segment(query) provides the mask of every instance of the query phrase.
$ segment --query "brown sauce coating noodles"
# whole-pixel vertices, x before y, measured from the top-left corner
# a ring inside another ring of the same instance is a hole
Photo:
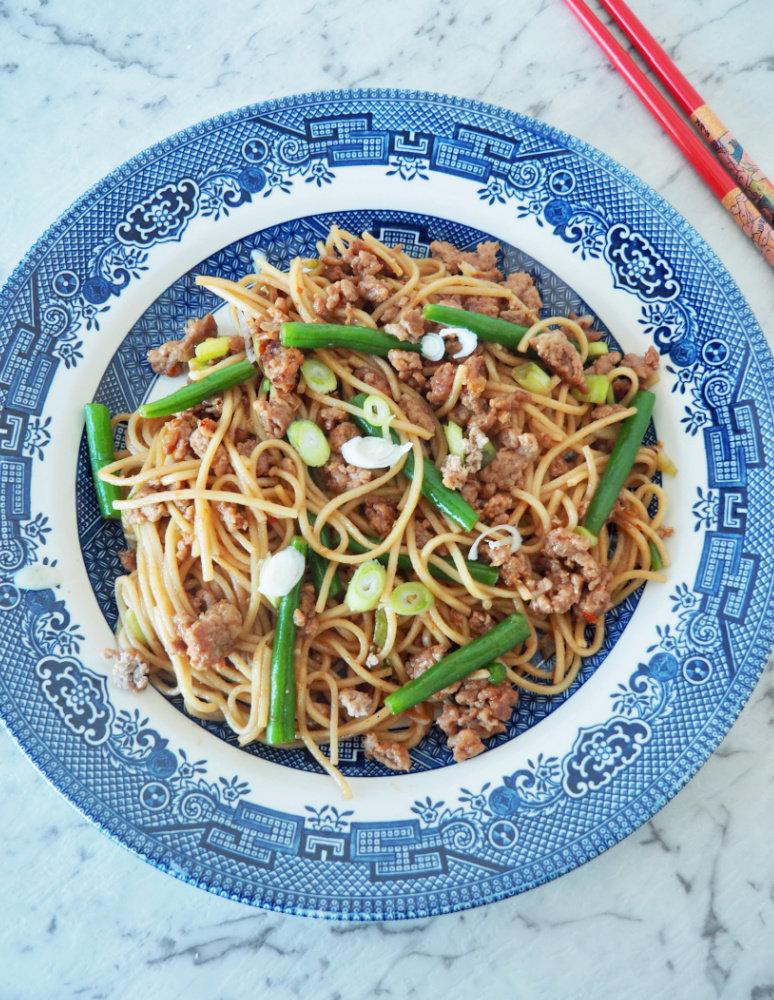
[[[266,392],[262,375],[174,419],[127,416],[126,449],[102,476],[127,488],[123,509],[128,544],[137,551],[137,569],[116,580],[118,647],[135,647],[148,659],[153,684],[166,695],[180,694],[192,716],[224,719],[243,745],[263,739],[269,711],[270,660],[277,613],[257,587],[262,562],[300,535],[331,563],[319,594],[309,594],[297,648],[297,738],[348,792],[337,767],[339,741],[372,732],[410,750],[427,734],[437,709],[428,702],[394,719],[383,705],[384,697],[411,678],[413,659],[431,649],[464,645],[515,610],[528,616],[530,639],[503,656],[508,684],[550,697],[573,684],[584,658],[599,650],[604,640],[605,612],[584,615],[579,609],[592,587],[583,565],[606,581],[609,608],[647,581],[665,579],[651,568],[651,542],[667,566],[664,490],[654,482],[660,447],[642,446],[613,513],[594,546],[578,557],[549,551],[548,533],[578,527],[608,460],[615,428],[631,412],[626,405],[638,389],[655,381],[655,373],[643,378],[623,360],[606,374],[619,389],[618,405],[598,408],[574,398],[566,381],[554,373],[547,395],[523,392],[511,373],[526,355],[481,341],[472,355],[447,364],[448,385],[439,403],[432,394],[441,365],[420,359],[408,373],[386,359],[339,348],[313,352],[336,376],[336,392],[317,393],[300,381],[290,393]],[[203,276],[200,283],[229,301],[235,327],[250,330],[261,350],[274,341],[283,320],[324,321],[378,327],[411,338],[423,303],[437,301],[499,315],[529,317],[524,347],[550,328],[576,340],[581,360],[587,360],[589,324],[560,316],[539,320],[531,283],[484,274],[486,253],[415,259],[364,234],[361,240],[334,227],[316,260],[295,260],[286,273],[267,264],[237,283]],[[416,471],[411,483],[400,473],[404,460],[333,490],[331,470],[309,469],[287,441],[267,433],[259,414],[277,412],[276,400],[290,399],[294,417],[324,425],[333,409],[346,421],[352,397],[364,392],[384,398],[393,414],[392,428],[412,446]],[[493,415],[487,432],[498,448],[496,462],[462,477],[461,490],[481,515],[470,533],[445,518],[421,493],[423,456],[447,470],[448,448],[442,422],[456,418],[472,429],[478,414]],[[384,610],[387,637],[381,650],[374,647],[375,611],[355,613],[328,592],[336,571],[345,586],[358,566],[380,554],[387,556]],[[519,552],[506,558],[482,543],[480,556],[502,564],[494,586],[474,581],[463,561],[476,537],[494,522],[516,527],[523,541]],[[388,601],[395,587],[411,578],[420,580],[436,598],[430,610],[412,617],[395,614]],[[222,640],[222,630],[190,640],[204,618],[223,624],[223,601],[238,608],[240,621],[227,653],[210,660],[203,644]],[[577,590],[574,607],[552,611],[561,582]],[[326,524],[341,541],[328,550],[320,538]],[[354,538],[366,552],[346,551],[346,537]],[[413,573],[398,568],[399,555],[410,557]],[[215,366],[232,364],[245,354],[233,353]],[[445,568],[447,580],[432,575],[431,566]],[[374,542],[377,513],[383,534]],[[506,468],[504,454],[519,464]]]

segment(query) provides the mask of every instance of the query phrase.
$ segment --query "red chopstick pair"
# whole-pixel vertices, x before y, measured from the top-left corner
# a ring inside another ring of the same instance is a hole
[[[688,114],[702,136],[719,155],[715,158],[673,106],[653,84],[583,0],[564,0],[587,30],[701,176],[770,265],[774,266],[774,230],[764,217],[774,218],[774,187],[734,136],[716,116],[641,23],[621,0],[600,0]]]

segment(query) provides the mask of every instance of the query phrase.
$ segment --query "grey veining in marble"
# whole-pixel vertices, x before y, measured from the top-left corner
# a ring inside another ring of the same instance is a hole
[[[319,998],[508,996],[570,1000],[680,998],[774,999],[774,673],[770,665],[737,724],[705,768],[653,821],[597,860],[538,890],[482,909],[417,922],[363,926],[332,924],[256,911],[193,889],[145,865],[103,837],[42,781],[7,737],[0,732],[0,998],[70,998]],[[247,103],[306,90],[366,86],[426,89],[481,99],[537,116],[592,143],[634,170],[676,206],[720,254],[774,344],[774,277],[559,0],[394,1],[380,6],[339,0],[161,4],[154,0],[122,4],[100,0],[0,0],[0,281],[57,215],[91,184],[142,148],[200,119]],[[774,173],[774,6],[766,0],[631,0],[631,5],[768,170]]]

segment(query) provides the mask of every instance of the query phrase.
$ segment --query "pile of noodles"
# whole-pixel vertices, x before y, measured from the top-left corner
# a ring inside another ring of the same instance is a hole
[[[262,561],[299,535],[332,561],[315,607],[320,619],[317,635],[301,640],[296,652],[298,738],[347,792],[337,766],[340,741],[372,730],[414,748],[433,724],[432,712],[425,703],[394,719],[383,705],[384,697],[408,680],[405,660],[434,643],[465,645],[471,639],[466,620],[473,609],[488,610],[498,621],[517,610],[526,615],[531,627],[530,640],[502,657],[511,684],[550,697],[571,686],[585,658],[600,650],[605,634],[604,614],[593,625],[571,612],[541,617],[531,615],[527,587],[486,586],[473,580],[462,561],[485,524],[466,532],[448,522],[420,493],[423,448],[439,468],[448,452],[440,422],[459,401],[464,361],[459,365],[450,397],[435,412],[435,433],[411,424],[400,406],[404,395],[414,394],[385,359],[342,349],[316,351],[340,381],[337,396],[320,395],[299,383],[302,407],[295,417],[314,420],[323,406],[355,410],[346,400],[357,394],[376,391],[352,373],[364,365],[384,375],[391,386],[392,427],[413,446],[416,472],[411,482],[399,474],[405,459],[362,486],[340,495],[330,494],[285,440],[263,440],[253,418],[253,401],[266,396],[261,377],[225,392],[216,432],[204,458],[175,462],[159,441],[167,418],[143,419],[136,413],[116,416],[113,422],[126,421],[126,449],[102,476],[129,489],[123,509],[147,505],[149,498],[130,499],[140,485],[158,483],[169,517],[125,527],[130,544],[137,551],[137,570],[116,580],[118,646],[139,648],[150,664],[153,684],[165,695],[182,695],[187,711],[196,717],[225,720],[244,745],[263,738],[269,711],[270,662],[277,613],[256,587]],[[549,444],[526,471],[509,523],[519,527],[523,552],[535,556],[552,526],[577,527],[581,505],[591,497],[610,455],[596,446],[607,429],[633,411],[626,409],[592,422],[593,404],[578,402],[556,376],[548,395],[532,395],[513,415],[520,432],[532,432]],[[665,579],[651,569],[649,542],[654,542],[666,567],[669,560],[658,530],[666,513],[665,493],[654,481],[659,448],[642,445],[612,518],[613,531],[603,527],[595,554],[612,572],[614,605],[648,580]],[[312,300],[328,283],[319,260],[295,259],[285,273],[266,263],[237,283],[210,277],[198,280],[230,303],[234,323],[277,324],[272,309],[278,294],[291,300],[289,319],[318,322]],[[417,260],[364,234],[368,248],[382,260],[394,294],[371,312],[343,309],[332,321],[374,327],[399,298],[408,310],[437,295],[513,296],[503,285],[448,271],[440,259]],[[181,647],[172,618],[179,614],[196,617],[190,594],[204,586],[212,593],[237,605],[245,622],[235,648],[215,669],[196,670]],[[354,568],[384,552],[389,554],[384,600],[389,634],[374,666],[374,614],[351,612],[341,600],[327,597],[330,580],[337,569],[345,585]],[[389,593],[408,578],[397,569],[398,554],[408,554],[417,576],[435,595],[435,606],[419,616],[401,617],[390,610]],[[485,399],[519,389],[510,372],[525,356],[483,343],[488,375]],[[367,522],[357,508],[373,494],[398,501],[398,515],[388,536],[374,548]],[[583,361],[588,354],[585,331],[569,318],[553,317],[535,323],[523,341],[559,324],[578,342]],[[371,695],[368,715],[349,719],[340,707],[339,692],[353,686]],[[228,530],[213,507],[223,499],[250,513],[248,530]],[[455,582],[436,580],[428,570],[443,546],[456,563]],[[573,450],[585,458],[582,465],[552,480],[548,471],[553,459]],[[353,236],[334,228],[319,253],[344,252]],[[227,449],[232,469],[217,477],[210,466],[219,444]],[[428,520],[436,534],[420,549],[413,524],[417,515]],[[255,466],[266,449],[287,461],[258,477]],[[610,374],[631,380],[624,407],[640,386],[636,372],[623,366]],[[320,542],[320,530],[328,523],[342,541],[333,553]],[[261,441],[249,457],[238,453],[239,430]],[[347,534],[370,550],[361,555],[345,551]],[[144,643],[127,623],[127,610],[134,612]],[[183,515],[193,500],[193,522]],[[244,354],[228,357],[220,366],[238,361]],[[318,746],[329,744],[329,758]]]

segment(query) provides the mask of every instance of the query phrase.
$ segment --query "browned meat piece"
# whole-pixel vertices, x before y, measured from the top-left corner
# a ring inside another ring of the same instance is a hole
[[[462,362],[466,370],[463,379],[460,400],[463,405],[475,412],[478,408],[479,401],[486,387],[487,379],[487,371],[485,359],[480,354],[464,358]]]
[[[247,531],[249,527],[249,517],[246,508],[227,502],[219,501],[214,504],[219,517],[230,532]]]
[[[381,392],[389,398],[391,398],[391,393],[390,384],[388,380],[382,373],[367,367],[360,367],[353,370],[354,376],[369,385]],[[323,412],[327,411],[321,411],[321,417]]]
[[[612,351],[607,354],[599,356],[586,370],[586,374],[602,374],[607,375],[612,370],[617,367],[622,360],[622,355],[618,352]]]
[[[499,547],[501,552],[490,561],[495,565],[495,560],[500,554],[504,554],[506,560],[500,564],[500,581],[507,589],[515,589],[520,584],[524,584],[533,590],[533,575],[529,556],[521,551],[511,554],[506,547]],[[497,554],[497,547],[492,551]]]
[[[501,300],[498,296],[466,296],[463,304],[466,310],[493,317],[499,316]]]
[[[485,504],[482,511],[482,518],[494,524],[503,523],[507,519],[508,515],[515,505],[514,498],[507,494],[503,493],[495,493]]]
[[[330,491],[337,494],[341,494],[366,484],[371,481],[372,475],[371,470],[360,468],[346,464],[340,454],[334,453],[322,469],[323,480]]]
[[[410,771],[411,763],[409,753],[405,746],[394,740],[378,738],[374,733],[367,733],[363,740],[363,749],[367,758],[376,760],[392,770],[399,771]]]
[[[461,762],[471,758],[483,752],[485,747],[481,739],[473,730],[465,728],[461,730],[453,735],[447,737],[447,746],[452,749],[455,762]]]
[[[426,332],[426,324],[422,316],[421,309],[413,308],[400,315],[396,322],[386,323],[385,330],[403,341],[407,340],[416,344]]]
[[[178,635],[185,645],[188,656],[193,667],[200,670],[210,669],[232,650],[242,628],[242,616],[238,608],[226,600],[219,600],[193,621],[185,615],[177,615],[172,619]]]
[[[278,393],[265,400],[256,400],[253,405],[260,430],[266,440],[283,438],[297,410],[302,405],[299,397],[292,392],[286,394]]]
[[[339,424],[349,420],[349,416],[347,412],[337,407],[324,407],[319,411],[318,418],[318,423],[321,428],[326,431],[330,431]]]
[[[553,459],[548,468],[548,475],[549,479],[557,478],[565,474],[575,467],[578,463],[578,456],[576,452],[572,451],[568,452]]]
[[[171,455],[177,461],[183,461],[196,457],[189,445],[190,438],[197,426],[197,418],[187,411],[176,416],[165,424],[161,437],[161,446],[165,453]]]
[[[260,357],[261,364],[265,375],[276,389],[284,393],[290,392],[296,388],[298,371],[304,361],[305,356],[302,351],[294,347],[284,347],[278,339],[272,339],[264,342]]]
[[[212,314],[207,314],[202,318],[189,320],[186,325],[183,337],[177,340],[167,341],[159,347],[148,352],[148,360],[155,373],[162,375],[176,376],[182,373],[184,364],[194,357],[195,349],[198,344],[211,337],[217,335],[217,326]]]
[[[479,484],[475,481],[470,479],[460,488],[460,494],[475,510],[480,512],[483,506],[483,502],[479,500]]]
[[[443,658],[448,648],[446,645],[439,643],[428,647],[408,658],[405,665],[408,676],[413,680],[419,676],[432,666]]]
[[[235,444],[236,449],[239,454],[244,457],[249,458],[259,442],[254,436],[249,436]]]
[[[519,692],[507,681],[497,684],[492,684],[485,680],[466,680],[444,709],[437,721],[438,726],[452,739],[446,741],[454,752],[454,760],[459,761],[481,752],[482,747],[477,749],[474,741],[469,737],[454,740],[463,730],[469,730],[479,740],[505,731],[504,723],[510,719],[513,709],[519,698]]]
[[[127,648],[120,650],[107,648],[103,652],[103,656],[107,659],[114,661],[112,665],[112,682],[118,688],[135,691],[142,691],[148,686],[149,663],[139,651],[133,648]]]
[[[527,468],[537,457],[540,451],[536,437],[530,433],[518,435],[518,445],[517,449],[507,448],[498,450],[492,462],[480,471],[478,479],[481,485],[480,493],[485,500],[490,499],[497,493],[505,493],[519,485]]]
[[[281,452],[272,448],[268,448],[261,452],[256,462],[256,476],[259,477],[270,475],[274,475],[277,468],[281,468],[292,473],[295,469],[295,463]]]
[[[342,447],[347,441],[360,436],[360,432],[357,427],[353,422],[348,420],[339,423],[329,432],[328,441],[332,452],[340,452]]]
[[[118,550],[118,558],[123,568],[127,573],[131,573],[137,569],[137,557],[136,550],[132,549]]]
[[[531,342],[539,356],[554,373],[560,376],[563,381],[573,387],[579,389],[585,393],[588,389],[579,352],[572,345],[562,330],[556,329],[536,336]]]
[[[190,436],[189,443],[193,452],[201,458],[205,456],[211,440],[217,430],[217,424],[208,418],[198,421],[197,427]],[[211,469],[214,475],[219,477],[226,474],[231,468],[227,450],[222,443],[217,446],[211,465]]]
[[[414,522],[415,536],[417,547],[421,550],[428,541],[435,536],[435,532],[432,527],[428,519],[415,516]]]
[[[457,490],[461,490],[468,480],[468,473],[464,466],[461,458],[455,455],[449,454],[444,461],[441,470],[443,484],[449,489]]]
[[[431,432],[435,432],[436,426],[435,420],[425,402],[419,398],[405,393],[400,400],[400,405],[409,421],[413,424],[421,428]]]
[[[494,281],[498,281],[503,277],[496,265],[496,255],[499,249],[499,243],[491,241],[478,244],[476,252],[462,252],[449,243],[442,241],[433,241],[430,246],[432,256],[443,261],[449,273],[454,274],[462,273],[461,263],[466,263],[470,265],[469,273],[474,277]]]
[[[592,544],[590,539],[564,528],[555,528],[546,535],[541,550],[541,557],[545,565],[545,577],[552,586],[544,592],[533,597],[530,608],[541,615],[567,611],[573,607],[586,618],[593,619],[611,607],[612,572],[605,567],[601,566],[588,550]]]
[[[314,296],[313,303],[313,309],[316,314],[325,319],[330,318],[331,314],[343,304],[361,304],[361,299],[356,284],[351,278],[344,278],[326,287]]]
[[[375,496],[366,498],[364,502],[364,512],[371,531],[383,540],[393,528],[396,518],[396,511],[397,505],[395,501]]]
[[[388,352],[388,359],[398,373],[399,380],[419,390],[423,388],[426,381],[425,377],[422,373],[423,363],[421,356],[417,353],[395,349]]]
[[[375,275],[384,269],[384,262],[368,248],[368,244],[361,240],[356,238],[350,244],[341,259],[345,267],[351,273],[357,275]]]
[[[529,327],[538,320],[542,302],[540,295],[534,285],[532,277],[527,272],[516,272],[509,275],[501,284],[510,291],[518,299],[520,303],[510,305],[507,309],[502,311],[501,318],[513,323]]]
[[[660,538],[665,539],[674,536],[674,528],[665,526],[661,526],[656,529],[656,533]]]
[[[468,623],[471,635],[478,637],[483,635],[492,629],[496,623],[492,615],[486,612],[477,610],[473,610],[468,620]]]
[[[344,688],[339,693],[339,702],[342,707],[350,718],[361,718],[369,715],[371,711],[372,697],[367,692],[359,690],[355,688]]]
[[[184,562],[190,557],[192,549],[192,536],[182,536],[177,540],[176,547],[176,560],[179,565]]]
[[[450,398],[455,376],[455,366],[448,361],[439,366],[430,378],[426,388],[426,400],[433,406],[441,406]]]
[[[626,353],[621,361],[621,365],[632,369],[641,382],[647,381],[656,373],[659,367],[659,354],[652,345],[646,351],[644,357],[633,353]]]
[[[146,521],[157,522],[167,514],[165,505],[161,503],[154,503],[123,512],[128,524],[140,524]],[[166,490],[159,481],[150,480],[140,486],[131,494],[130,499],[136,499],[151,495]]]
[[[366,274],[357,281],[357,286],[358,292],[361,298],[372,305],[377,305],[386,301],[389,297],[391,293],[390,285],[384,281],[378,279],[372,275]]]
[[[319,617],[315,611],[316,599],[315,585],[306,582],[302,587],[299,607],[294,611],[293,619],[300,632],[301,636],[305,638],[313,638],[319,630]]]
[[[574,321],[583,329],[588,341],[593,342],[601,340],[604,335],[600,332],[592,327],[595,321],[593,315],[585,314],[580,316],[572,312],[568,312],[568,318]]]
[[[197,418],[209,417],[218,421],[222,415],[223,405],[223,395],[216,395],[191,408],[190,413]]]

